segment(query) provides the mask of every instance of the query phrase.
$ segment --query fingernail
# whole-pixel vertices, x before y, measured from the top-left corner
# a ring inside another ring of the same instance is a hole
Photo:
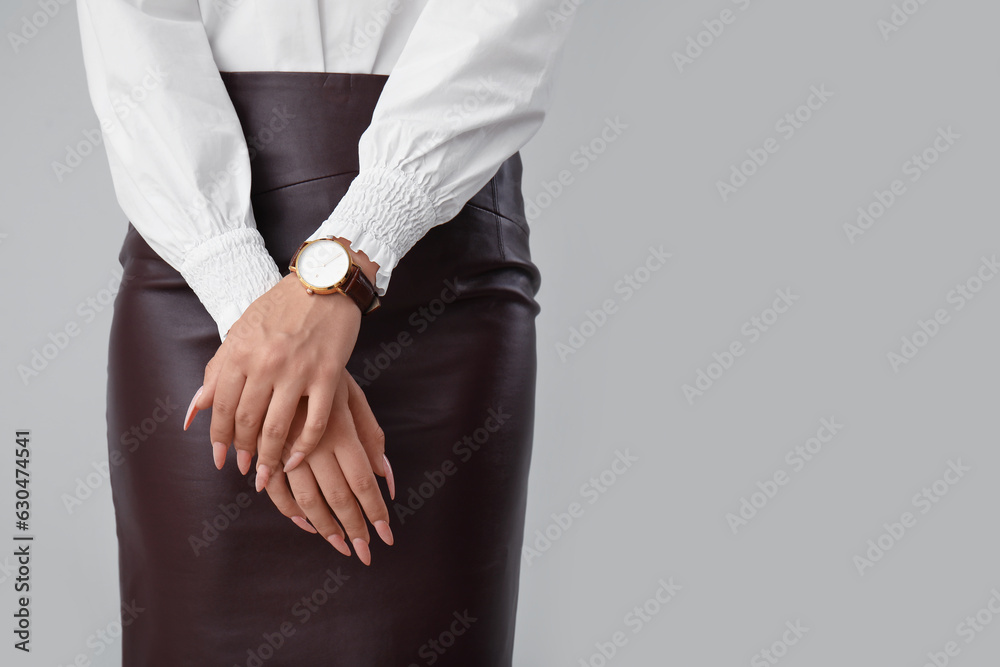
[[[390,498],[394,500],[395,492],[395,487],[394,478],[391,466],[385,454],[383,454],[383,458],[386,475],[386,479],[390,494]]]
[[[195,406],[195,404],[203,390],[203,385],[195,393],[190,403],[185,416],[183,430],[187,430],[191,422],[199,410]]]
[[[268,466],[262,464],[257,467],[256,476],[256,490],[258,493],[264,488],[265,488],[269,480],[270,474],[270,470]]]
[[[224,444],[220,442],[213,442],[214,458],[215,465],[220,471],[223,467],[225,462],[228,447]]]
[[[306,531],[313,534],[317,533],[316,529],[311,526],[303,517],[298,516],[294,516],[290,518],[297,526]]]
[[[332,534],[326,538],[340,553],[348,557],[351,557],[351,552],[345,540],[340,535]]]
[[[352,543],[359,558],[364,565],[370,565],[371,557],[368,545],[365,541],[360,538],[353,538]]]
[[[391,531],[387,522],[383,520],[378,520],[373,524],[380,538],[388,545],[393,545],[393,536]]]
[[[283,472],[288,472],[292,470],[305,458],[305,454],[300,451],[299,452],[295,452],[290,456],[283,469]]]
[[[246,475],[249,471],[253,455],[250,451],[244,450],[237,450],[237,464],[239,469],[242,474]]]

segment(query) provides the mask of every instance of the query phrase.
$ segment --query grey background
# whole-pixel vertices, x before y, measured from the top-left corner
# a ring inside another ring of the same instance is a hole
[[[1000,108],[996,84],[1000,6],[983,1],[895,2],[920,9],[886,40],[877,25],[894,11],[889,0],[826,3],[773,0],[653,3],[625,0],[580,5],[547,123],[524,151],[526,198],[549,205],[532,219],[532,249],[542,273],[537,424],[526,531],[528,546],[547,530],[557,539],[523,566],[516,650],[519,665],[602,665],[598,645],[625,637],[607,665],[765,664],[758,652],[781,640],[788,622],[808,629],[778,662],[789,665],[923,665],[954,640],[952,665],[994,665],[1000,649],[1000,620],[986,610],[972,642],[958,627],[1000,591],[996,415],[1000,281],[989,281],[959,310],[948,294],[1000,250],[995,204]],[[33,429],[33,653],[14,652],[7,626],[2,655],[20,665],[64,665],[83,653],[96,665],[117,665],[121,646],[88,640],[118,618],[115,537],[109,485],[98,473],[91,496],[68,512],[63,499],[107,459],[104,420],[108,307],[88,321],[77,307],[112,284],[126,219],[118,208],[101,146],[60,181],[51,166],[98,125],[86,94],[74,5],[70,2],[18,51],[0,45],[6,103],[3,107],[5,217],[0,228],[0,278],[3,284],[2,435],[8,443],[0,457],[5,541],[13,531],[13,430]],[[715,185],[770,136],[780,149],[725,203]],[[852,245],[843,228],[897,178],[907,191]],[[24,384],[16,368],[73,321],[81,330],[38,376]],[[910,362],[895,371],[886,358],[940,308],[950,318]],[[726,8],[736,17],[694,62],[679,72],[672,56]],[[737,339],[746,350],[692,405],[681,390]],[[725,518],[779,470],[789,480],[735,535]],[[853,560],[908,510],[917,523],[861,574]],[[834,94],[791,138],[776,132],[775,121],[805,103],[814,85]],[[844,426],[799,472],[785,460],[786,453],[815,435],[824,417]],[[903,171],[904,162],[932,145],[939,127],[960,136],[915,183]],[[743,324],[769,307],[781,288],[799,297],[755,343],[740,332]],[[614,285],[645,262],[651,245],[673,255],[628,301]],[[618,307],[579,349],[562,360],[557,349],[608,298]],[[923,515],[912,500],[958,460],[969,469]],[[662,579],[681,587],[636,633],[626,614],[655,595]],[[627,126],[583,172],[573,153],[598,138],[609,117]],[[638,459],[601,494],[585,496],[582,486],[611,467],[619,450]],[[7,1],[0,12],[5,37],[39,8],[36,2]],[[15,599],[8,555],[0,558],[5,627]],[[541,196],[564,169],[573,180],[551,201]],[[583,509],[565,530],[552,519],[575,502]]]

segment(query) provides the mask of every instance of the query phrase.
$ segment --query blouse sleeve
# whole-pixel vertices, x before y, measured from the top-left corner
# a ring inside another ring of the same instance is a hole
[[[428,0],[382,92],[371,123],[359,142],[359,173],[334,211],[308,239],[331,235],[347,238],[380,267],[375,280],[378,294],[385,294],[392,272],[400,259],[430,228],[453,219],[469,199],[491,179],[503,161],[522,147],[541,126],[550,95],[553,69],[558,63],[572,18],[552,9],[557,5],[539,0]]]
[[[183,276],[217,324],[221,339],[250,304],[280,280],[281,275],[257,230],[250,201],[250,160],[243,130],[214,61],[197,0],[77,0],[85,69],[90,97],[99,120],[118,202],[134,227],[153,249]]]

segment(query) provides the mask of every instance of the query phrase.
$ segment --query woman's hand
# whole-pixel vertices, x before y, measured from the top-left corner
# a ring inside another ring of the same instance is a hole
[[[384,435],[373,414],[361,389],[347,371],[342,370],[327,427],[321,437],[318,445],[297,468],[287,473],[277,468],[267,483],[267,492],[277,508],[304,530],[322,535],[339,551],[347,557],[351,553],[344,539],[345,531],[359,558],[366,565],[370,564],[369,536],[365,516],[371,521],[382,540],[391,546],[393,538],[389,525],[389,514],[374,474],[386,477],[391,499],[395,493],[391,469],[384,453]],[[307,422],[308,407],[304,398],[294,416],[289,433],[289,442],[293,441]]]
[[[344,294],[309,295],[295,274],[290,274],[252,303],[232,327],[216,354],[206,367],[203,386],[193,400],[186,423],[200,410],[213,407],[210,434],[217,468],[222,468],[230,442],[237,448],[237,465],[245,475],[256,452],[258,491],[266,485],[270,475],[279,469],[281,455],[293,417],[303,396],[308,397],[308,411],[303,428],[293,444],[285,469],[290,472],[315,448],[327,427],[342,372],[356,343],[361,319],[360,309]],[[350,242],[340,238],[364,273],[373,280],[378,267],[362,254],[349,249]]]

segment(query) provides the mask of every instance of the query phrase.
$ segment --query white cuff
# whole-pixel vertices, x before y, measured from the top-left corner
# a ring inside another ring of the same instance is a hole
[[[381,296],[385,294],[393,269],[404,255],[437,223],[437,216],[432,202],[425,190],[413,177],[396,169],[379,166],[364,169],[352,182],[347,192],[331,215],[307,240],[312,240],[330,235],[351,240],[351,250],[360,251],[379,266],[375,281],[377,293]]]
[[[266,249],[262,238],[255,227],[240,227],[209,239],[188,252],[179,270],[182,276],[199,298],[218,325],[220,339],[224,341],[229,329],[241,316],[251,303],[280,281],[281,275],[275,262]]]

